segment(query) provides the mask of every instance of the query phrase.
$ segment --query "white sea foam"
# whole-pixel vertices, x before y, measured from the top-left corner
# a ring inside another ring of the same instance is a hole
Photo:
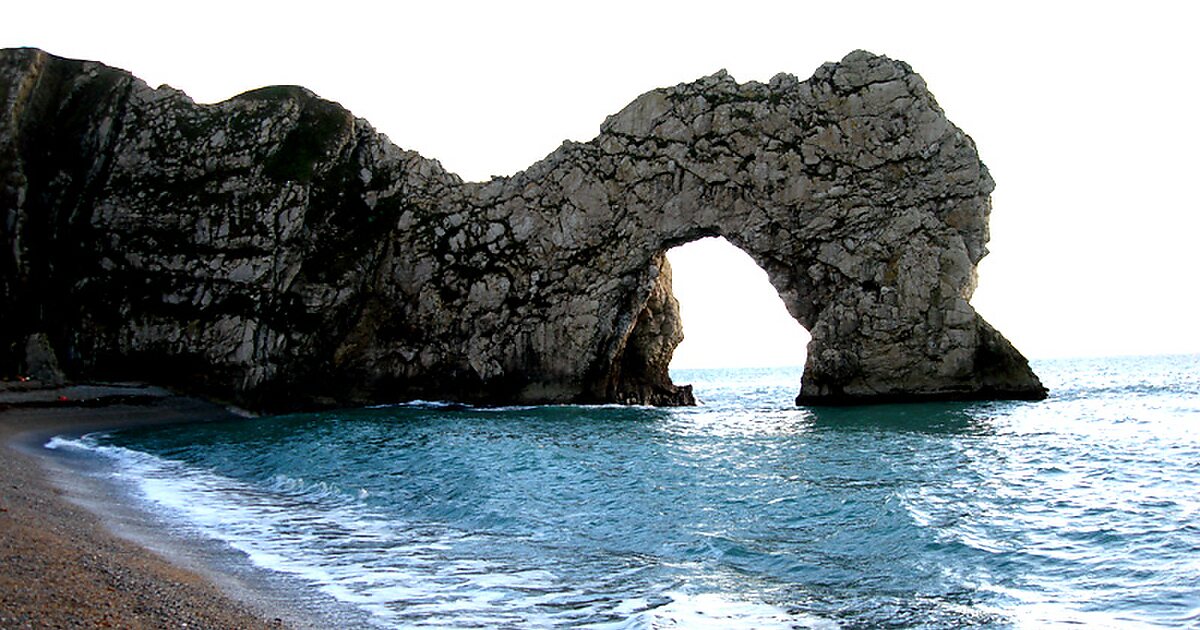
[[[663,594],[669,600],[663,605],[654,605],[644,598],[631,598],[613,611],[622,615],[629,615],[624,620],[596,627],[631,629],[646,629],[663,630],[672,628],[725,630],[789,628],[809,628],[817,630],[834,630],[840,627],[836,622],[808,615],[797,615],[779,607],[764,603],[743,600],[723,593],[707,592],[693,594],[676,591],[668,591]]]
[[[332,483],[275,475],[262,487],[196,468],[181,462],[126,448],[99,444],[96,435],[79,438],[52,437],[45,448],[86,450],[111,459],[117,466],[116,476],[133,483],[151,510],[199,535],[218,540],[245,554],[255,566],[299,577],[334,598],[370,612],[384,625],[450,627],[523,624],[550,625],[583,620],[599,606],[610,617],[625,618],[615,625],[589,624],[598,627],[649,628],[751,628],[796,627],[797,617],[770,605],[741,601],[716,594],[668,593],[666,605],[651,606],[646,599],[593,594],[562,583],[553,571],[534,568],[514,568],[450,553],[471,535],[428,527],[414,528],[378,514]],[[562,605],[564,601],[593,602],[580,606]]]
[[[391,403],[367,406],[366,408],[371,409],[406,408],[434,408],[463,407],[462,403],[458,403],[450,401],[443,401],[418,399],[416,400],[395,403]]]
[[[630,409],[649,410],[656,410],[660,408],[649,405],[632,405],[611,403],[589,404],[516,405],[493,406],[489,405],[473,405],[465,403],[451,401],[419,400],[367,406],[366,409],[402,409],[406,408],[427,409],[457,409],[468,410],[472,412],[504,412],[542,410],[564,410],[577,409],[586,410],[605,409],[626,410]]]
[[[298,577],[390,627],[752,628],[923,625],[931,627],[1195,625],[1197,473],[1199,398],[1172,393],[1196,381],[1191,367],[1180,378],[1161,368],[1159,395],[1119,386],[1096,389],[1085,372],[1047,374],[1066,395],[1036,404],[926,405],[831,411],[791,410],[789,387],[767,397],[756,380],[709,378],[734,393],[715,392],[711,407],[627,415],[585,406],[481,408],[422,402],[391,416],[386,412],[291,417],[214,431],[53,438],[47,449],[91,451],[113,459],[121,479],[135,487],[151,510],[242,552],[256,565]],[[646,420],[615,426],[611,419],[644,416]],[[1127,372],[1144,381],[1148,372],[1139,364]]]
[[[96,442],[98,438],[106,434],[94,434],[96,433],[74,438],[69,438],[65,436],[53,436],[44,444],[44,448],[52,450],[67,450],[86,451],[93,452],[98,450]]]

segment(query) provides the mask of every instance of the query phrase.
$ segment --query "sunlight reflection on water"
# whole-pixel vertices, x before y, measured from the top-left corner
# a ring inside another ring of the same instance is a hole
[[[582,625],[619,628],[908,626],[1187,625],[1196,618],[1200,577],[1200,500],[1194,490],[1200,480],[1200,361],[1193,357],[1048,362],[1037,367],[1053,393],[1047,402],[948,403],[823,409],[791,407],[800,370],[705,371],[676,374],[677,381],[693,381],[705,406],[689,409],[574,407],[478,409],[415,405],[99,435],[59,447],[90,449],[112,459],[148,502],[205,535],[229,542],[264,567],[301,576],[315,587],[371,612],[385,625],[427,627]]]

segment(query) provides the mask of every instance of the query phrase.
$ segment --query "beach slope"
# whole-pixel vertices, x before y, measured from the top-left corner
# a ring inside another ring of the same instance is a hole
[[[286,625],[264,608],[239,600],[202,573],[182,567],[112,532],[103,518],[82,506],[80,501],[104,499],[84,496],[52,459],[38,453],[48,437],[128,426],[208,420],[229,415],[225,409],[203,401],[175,396],[162,390],[140,387],[84,387],[48,389],[25,388],[0,390],[0,628],[87,627],[154,628],[280,628]]]

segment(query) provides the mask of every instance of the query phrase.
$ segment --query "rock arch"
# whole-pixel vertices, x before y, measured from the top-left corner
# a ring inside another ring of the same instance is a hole
[[[467,184],[434,161],[397,148],[364,121],[298,87],[264,88],[206,107],[169,88],[152,89],[122,71],[27,50],[4,51],[5,120],[0,142],[9,225],[3,291],[20,306],[4,314],[7,349],[29,334],[47,333],[69,372],[142,375],[217,391],[258,406],[304,406],[433,397],[479,402],[618,402],[689,404],[690,389],[672,384],[665,369],[682,334],[664,253],[674,245],[717,234],[749,253],[767,273],[791,313],[813,335],[798,403],[840,403],[923,398],[1038,398],[1046,394],[1022,356],[968,304],[985,246],[992,182],[969,137],[948,122],[921,80],[906,64],[860,51],[822,67],[807,81],[780,74],[768,83],[738,83],[724,73],[645,94],[604,122],[596,139],[567,143],[520,174]],[[77,121],[65,130],[51,120]],[[72,159],[46,159],[55,150]],[[67,256],[72,264],[45,264]]]

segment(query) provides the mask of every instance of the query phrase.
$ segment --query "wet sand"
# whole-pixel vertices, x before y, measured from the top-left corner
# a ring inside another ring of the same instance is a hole
[[[106,499],[84,484],[72,484],[71,476],[42,451],[41,445],[52,435],[141,425],[203,421],[231,417],[229,410],[204,401],[172,395],[155,387],[95,386],[37,389],[24,384],[8,384],[0,390],[0,628],[167,628],[279,628],[298,624],[281,620],[269,606],[238,596],[234,585],[184,566],[113,532],[112,524],[81,504]]]

